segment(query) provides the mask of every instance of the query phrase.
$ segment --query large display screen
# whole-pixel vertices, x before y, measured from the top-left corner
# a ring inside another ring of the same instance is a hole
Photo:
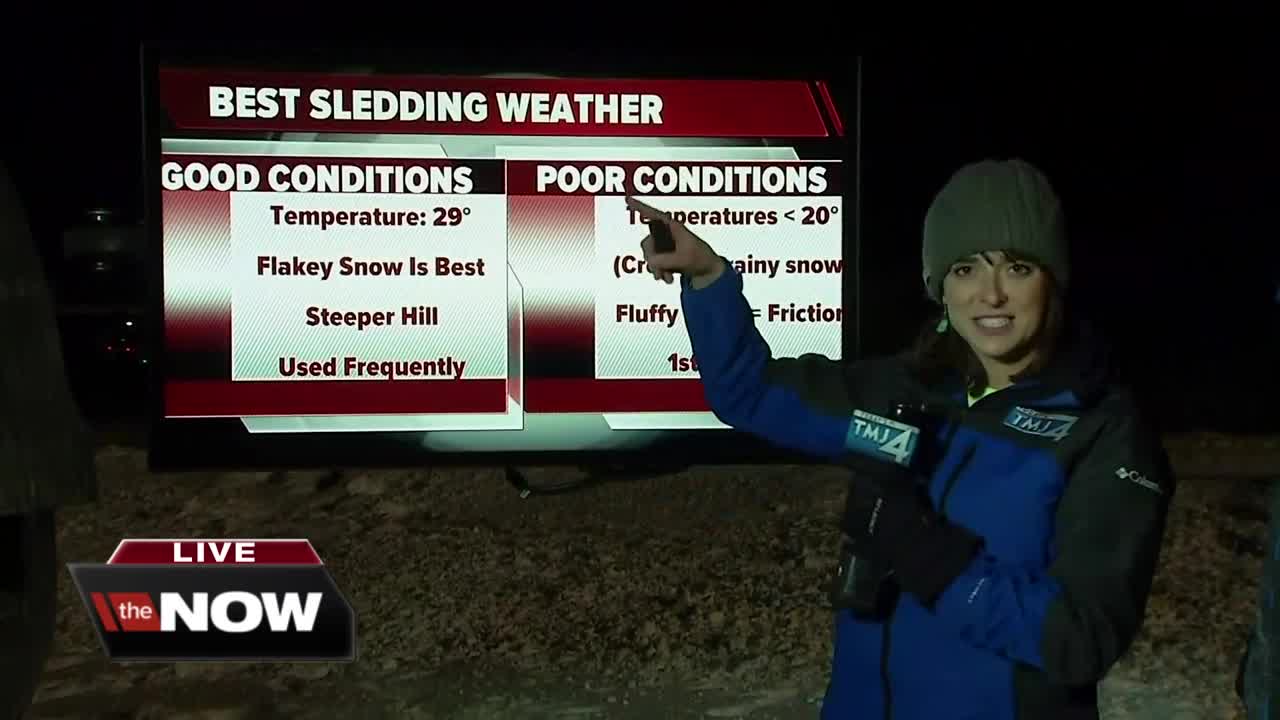
[[[727,429],[708,408],[682,315],[678,286],[653,281],[639,249],[647,227],[624,203],[629,194],[674,215],[707,240],[741,272],[757,326],[777,357],[813,352],[840,358],[853,318],[846,315],[857,162],[847,135],[856,105],[848,95],[849,78],[700,75],[574,75],[495,73],[388,72],[349,58],[332,67],[194,63],[149,54],[144,62],[149,221],[156,274],[155,465],[165,467],[370,464],[469,460],[494,463],[668,452],[695,462],[761,460],[773,454]]]

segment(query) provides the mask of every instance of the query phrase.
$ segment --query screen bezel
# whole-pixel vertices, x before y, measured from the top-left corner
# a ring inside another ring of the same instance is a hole
[[[550,56],[545,48],[421,49],[422,54],[449,58],[427,63],[403,58],[412,48],[394,47],[336,50],[270,47],[269,51],[243,52],[142,43],[139,48],[142,112],[142,188],[147,255],[148,303],[147,331],[153,351],[147,385],[148,463],[156,471],[368,467],[565,465],[622,467],[813,463],[814,458],[780,448],[736,430],[691,430],[656,449],[571,449],[548,451],[438,451],[410,445],[419,432],[252,434],[235,418],[166,420],[163,398],[165,372],[163,230],[159,221],[160,183],[161,110],[157,89],[158,69],[165,65],[205,66],[275,71],[334,72],[344,56],[376,64],[383,73],[466,75],[511,72],[606,78],[786,79],[823,80],[830,84],[843,117],[845,134],[835,142],[845,167],[845,205],[853,210],[842,216],[845,268],[841,290],[846,319],[842,336],[842,356],[847,359],[859,357],[862,302],[858,292],[861,269],[861,59],[811,53],[777,58],[709,53],[625,54],[615,49],[606,56],[565,49]]]

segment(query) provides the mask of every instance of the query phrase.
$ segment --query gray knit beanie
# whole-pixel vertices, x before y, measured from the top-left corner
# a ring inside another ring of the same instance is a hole
[[[1043,173],[1026,161],[1013,159],[1005,161],[985,160],[965,166],[955,173],[935,198],[925,217],[923,248],[923,278],[930,297],[941,303],[943,279],[952,265],[961,259],[982,251],[1011,250],[1025,254],[1048,270],[1062,290],[1068,286],[1070,271],[1069,255],[1060,200]]]

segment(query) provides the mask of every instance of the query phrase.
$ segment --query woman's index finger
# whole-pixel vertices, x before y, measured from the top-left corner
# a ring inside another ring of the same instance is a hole
[[[647,220],[655,220],[668,221],[667,214],[646,204],[632,196],[627,196],[625,200],[628,208],[636,211]]]

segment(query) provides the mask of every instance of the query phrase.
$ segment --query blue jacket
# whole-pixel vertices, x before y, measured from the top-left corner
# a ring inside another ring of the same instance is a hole
[[[1054,364],[1033,381],[1021,382],[969,404],[959,378],[922,382],[902,357],[890,357],[847,363],[813,355],[775,359],[756,328],[742,290],[742,277],[730,267],[709,287],[695,290],[686,283],[681,293],[686,323],[709,405],[722,422],[781,446],[836,463],[849,458],[853,409],[887,416],[894,401],[941,403],[952,410],[937,439],[944,449],[928,481],[932,502],[948,520],[982,537],[985,548],[929,609],[905,593],[886,623],[861,621],[846,612],[837,614],[831,676],[822,711],[822,720],[999,720],[1097,717],[1097,684],[1130,645],[1141,624],[1175,484],[1159,436],[1138,416],[1131,393],[1115,383],[1104,348],[1084,325],[1075,323]]]

